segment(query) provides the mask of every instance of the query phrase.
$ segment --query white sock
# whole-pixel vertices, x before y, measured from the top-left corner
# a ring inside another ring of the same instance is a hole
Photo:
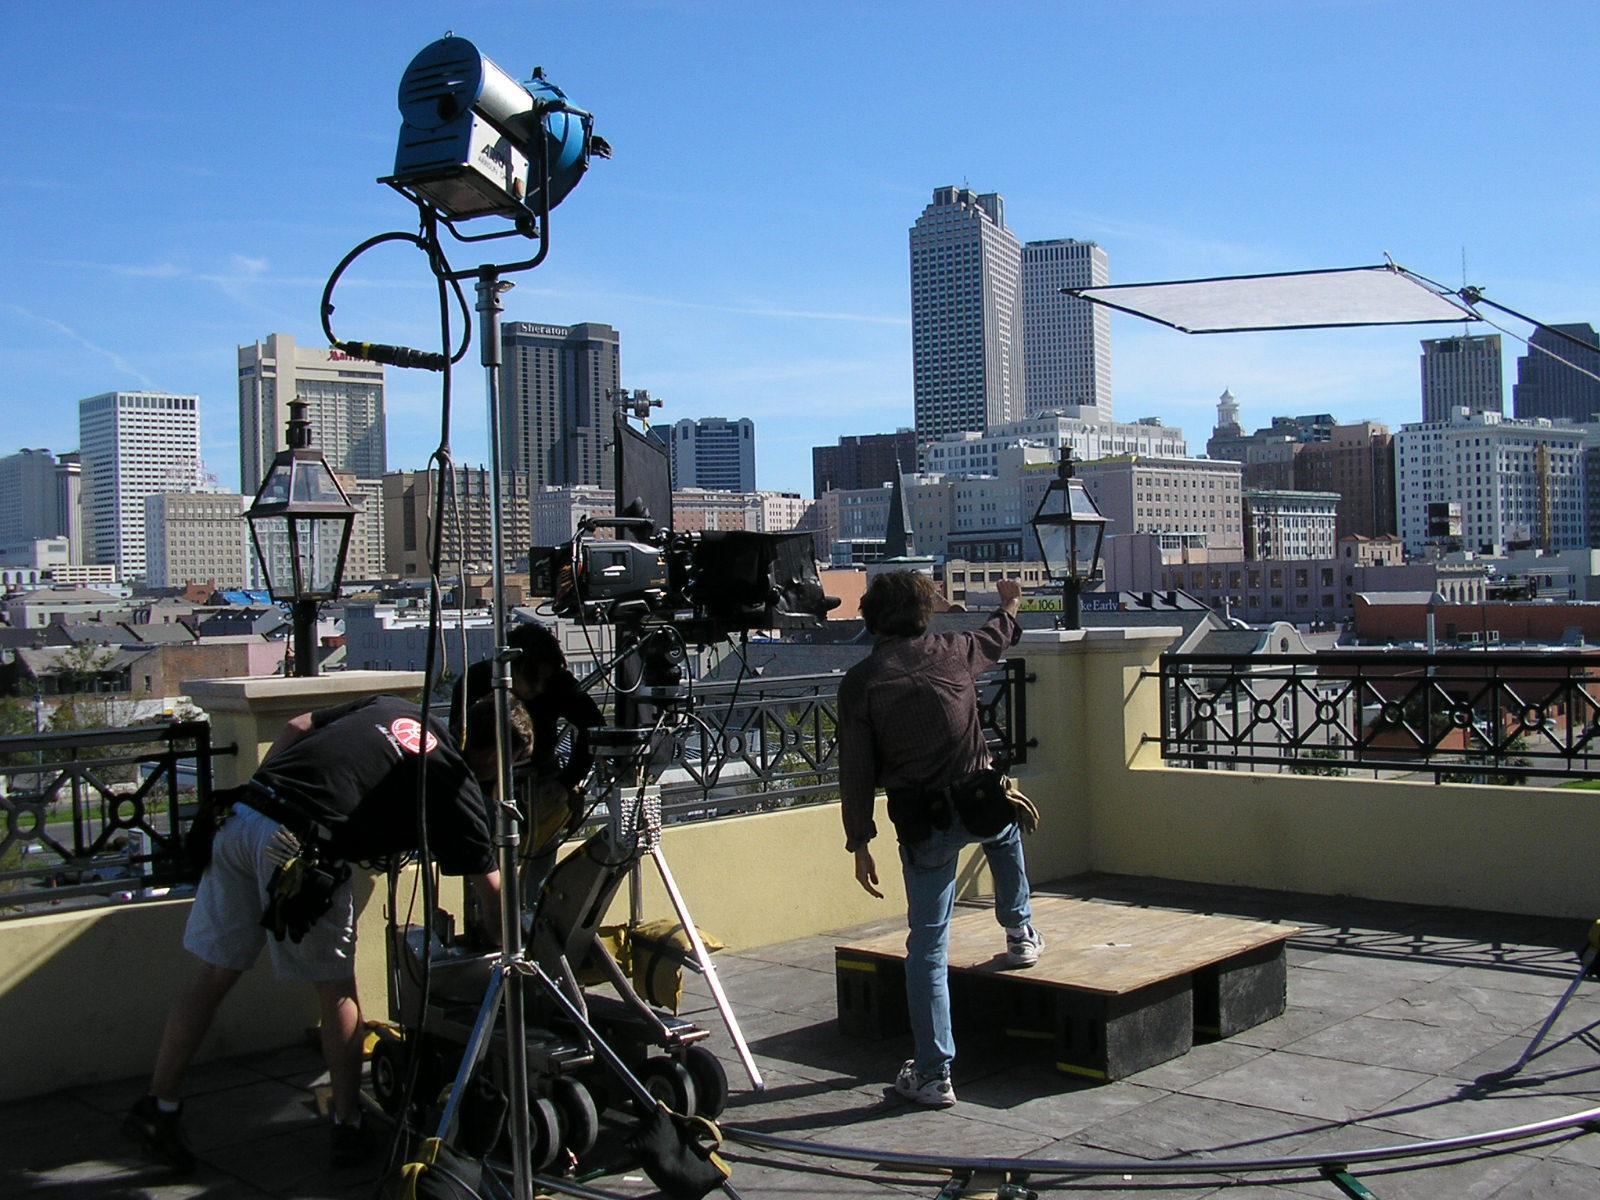
[[[164,1114],[172,1114],[178,1112],[181,1107],[181,1101],[170,1101],[156,1098],[156,1106],[159,1111]]]

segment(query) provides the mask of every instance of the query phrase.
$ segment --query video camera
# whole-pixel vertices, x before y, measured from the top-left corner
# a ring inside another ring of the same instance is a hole
[[[649,621],[672,624],[685,641],[706,646],[740,631],[813,625],[840,602],[823,594],[808,533],[765,533],[746,531],[675,532],[673,525],[671,468],[665,444],[631,426],[625,404],[614,411],[612,442],[616,517],[585,519],[569,542],[530,550],[530,592],[552,600],[552,610],[559,616],[637,626]],[[595,537],[599,529],[615,530],[615,538]]]
[[[762,533],[745,531],[657,532],[647,518],[622,518],[586,520],[572,541],[553,547],[534,547],[530,554],[531,592],[551,598],[556,615],[614,623],[640,623],[652,617],[671,621],[688,641],[705,644],[744,630],[813,625],[840,602],[825,595],[815,568],[809,533]],[[592,531],[609,526],[624,532],[643,531],[650,540],[595,538]]]

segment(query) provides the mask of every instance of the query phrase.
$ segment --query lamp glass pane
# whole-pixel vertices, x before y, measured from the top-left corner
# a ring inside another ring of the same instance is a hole
[[[256,517],[250,522],[257,553],[271,595],[274,599],[289,600],[294,598],[294,577],[290,553],[289,519],[281,516]]]
[[[255,503],[262,504],[284,503],[288,500],[290,493],[292,472],[288,463],[274,463],[258,492]]]
[[[1071,553],[1069,544],[1068,527],[1064,525],[1042,523],[1035,526],[1044,559],[1049,573],[1054,578],[1062,578],[1066,576]]]
[[[343,503],[345,499],[325,462],[320,460],[301,460],[295,464],[291,497],[294,502]]]
[[[329,598],[333,593],[345,520],[340,517],[294,517],[296,528],[295,548],[303,591],[302,598]]]

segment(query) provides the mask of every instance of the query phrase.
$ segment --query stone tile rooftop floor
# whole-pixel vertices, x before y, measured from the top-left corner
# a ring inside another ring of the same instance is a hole
[[[817,1142],[970,1155],[1085,1159],[1310,1154],[1488,1131],[1600,1105],[1600,982],[1585,980],[1552,1035],[1553,1046],[1507,1083],[1484,1084],[1479,1077],[1511,1065],[1572,979],[1588,923],[1099,875],[1039,890],[1115,903],[1278,920],[1305,927],[1289,944],[1289,1006],[1285,1016],[1114,1084],[1090,1085],[1058,1074],[1026,1043],[969,1037],[961,1041],[954,1077],[960,1103],[951,1111],[916,1111],[886,1087],[909,1047],[844,1038],[835,1028],[832,946],[846,937],[892,930],[900,915],[845,933],[719,956],[725,985],[769,1085],[763,1095],[750,1092],[701,981],[692,979],[684,1013],[708,1023],[736,1090],[722,1122]],[[315,1089],[325,1078],[314,1050],[299,1048],[208,1064],[193,1071],[186,1120],[203,1168],[181,1181],[145,1164],[118,1135],[120,1115],[144,1087],[140,1078],[0,1107],[0,1196],[143,1198],[357,1197],[373,1194],[375,1168],[337,1174],[326,1167],[326,1133],[315,1114]],[[1600,1196],[1600,1132],[1573,1132],[1492,1152],[1465,1151],[1443,1159],[1356,1166],[1353,1173],[1381,1200]],[[743,1197],[938,1196],[948,1176],[730,1147],[735,1184]],[[1341,1190],[1312,1170],[1263,1176],[1032,1177],[1042,1196],[1158,1200],[1338,1197]],[[651,1186],[634,1172],[592,1181],[615,1195],[651,1196]]]

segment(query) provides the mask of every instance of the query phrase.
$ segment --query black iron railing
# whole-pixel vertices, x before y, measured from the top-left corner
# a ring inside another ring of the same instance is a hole
[[[838,796],[837,699],[841,673],[774,678],[752,677],[738,681],[695,685],[691,701],[684,706],[673,761],[661,774],[663,819],[671,824],[834,800]],[[1025,663],[1021,659],[1004,661],[979,679],[980,717],[995,760],[1018,766],[1025,761],[1029,743],[1026,730]]]
[[[74,899],[135,896],[194,880],[185,855],[185,836],[199,800],[210,795],[214,750],[206,722],[176,722],[162,725],[0,737],[0,915],[13,915]]]
[[[1443,781],[1511,783],[1534,777],[1600,778],[1600,654],[1479,651],[1413,652],[1333,651],[1319,654],[1262,656],[1165,654],[1160,661],[1162,755],[1170,765],[1230,769],[1279,769],[1304,774],[1343,774],[1352,769],[1430,774]]]

